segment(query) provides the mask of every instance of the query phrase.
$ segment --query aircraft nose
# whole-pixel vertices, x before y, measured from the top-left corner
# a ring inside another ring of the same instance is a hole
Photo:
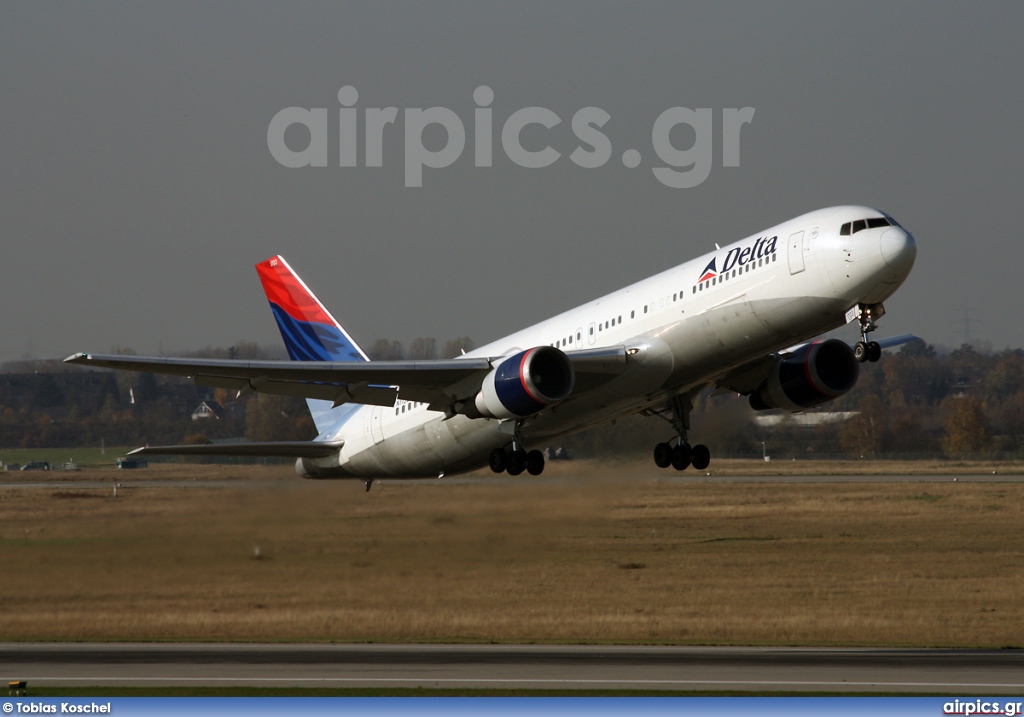
[[[916,256],[916,245],[913,237],[910,233],[899,227],[891,227],[880,236],[880,248],[883,259],[890,267],[904,271],[909,271],[913,264]]]

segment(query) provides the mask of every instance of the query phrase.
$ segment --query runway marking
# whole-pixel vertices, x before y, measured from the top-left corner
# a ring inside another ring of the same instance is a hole
[[[698,680],[658,680],[600,679],[500,678],[496,679],[480,678],[379,678],[311,677],[282,678],[184,677],[55,677],[25,675],[25,679],[39,681],[43,680],[89,682],[168,681],[185,682],[234,682],[239,683],[264,682],[385,682],[456,683],[523,684],[531,683],[554,684],[620,684],[653,685],[657,684],[674,685],[735,685],[758,686],[770,685],[787,686],[846,686],[850,687],[871,686],[949,688],[1024,688],[1024,683],[967,683],[933,682],[831,681]]]

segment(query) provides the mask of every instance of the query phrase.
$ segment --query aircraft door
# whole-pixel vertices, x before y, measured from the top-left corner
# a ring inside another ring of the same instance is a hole
[[[375,445],[383,441],[384,438],[382,428],[382,407],[378,406],[374,406],[370,413],[370,433],[373,445]]]
[[[575,333],[575,342],[574,347],[578,350],[583,348],[583,328],[579,327]]]
[[[795,274],[803,272],[805,268],[804,259],[804,230],[791,235],[789,242],[789,247],[788,256],[790,273]]]
[[[593,346],[596,342],[596,323],[591,322],[589,326],[588,333],[588,343]]]

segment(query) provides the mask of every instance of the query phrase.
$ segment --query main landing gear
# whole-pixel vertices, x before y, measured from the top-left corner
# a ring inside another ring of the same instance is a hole
[[[532,450],[528,452],[514,444],[507,449],[503,448],[495,448],[488,457],[491,470],[495,473],[506,472],[510,475],[515,476],[520,475],[524,470],[534,476],[540,475],[544,470],[545,460],[543,453],[538,450]]]
[[[874,307],[861,307],[860,318],[859,317],[861,340],[854,345],[854,356],[857,361],[862,363],[867,362],[876,362],[880,359],[882,350],[880,344],[877,342],[869,340],[869,334],[877,328],[874,318]]]
[[[522,447],[523,443],[520,433],[520,427],[517,423],[512,443],[506,448],[494,448],[489,457],[489,463],[491,470],[495,473],[506,472],[510,475],[515,476],[520,475],[524,470],[535,477],[543,472],[545,465],[545,459],[543,453],[538,450],[532,450],[528,452]]]
[[[654,415],[670,423],[679,435],[668,441],[656,445],[654,451],[654,459],[657,466],[661,468],[672,467],[680,471],[692,465],[697,470],[705,470],[710,463],[710,451],[703,443],[692,447],[687,440],[687,434],[690,427],[689,414],[693,407],[687,396],[678,395],[671,400],[666,410],[648,412],[647,415]]]

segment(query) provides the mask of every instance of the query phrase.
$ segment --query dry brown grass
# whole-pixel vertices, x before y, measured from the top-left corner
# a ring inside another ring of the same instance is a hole
[[[1019,606],[1024,587],[1024,483],[801,484],[657,482],[648,468],[591,470],[573,479],[557,476],[580,468],[552,466],[552,478],[473,483],[379,484],[367,495],[361,484],[301,481],[287,468],[179,468],[159,470],[160,477],[239,478],[235,485],[122,488],[116,500],[109,489],[79,488],[0,489],[0,640],[131,640],[589,642],[727,644],[967,646],[1024,645],[1024,616]]]

